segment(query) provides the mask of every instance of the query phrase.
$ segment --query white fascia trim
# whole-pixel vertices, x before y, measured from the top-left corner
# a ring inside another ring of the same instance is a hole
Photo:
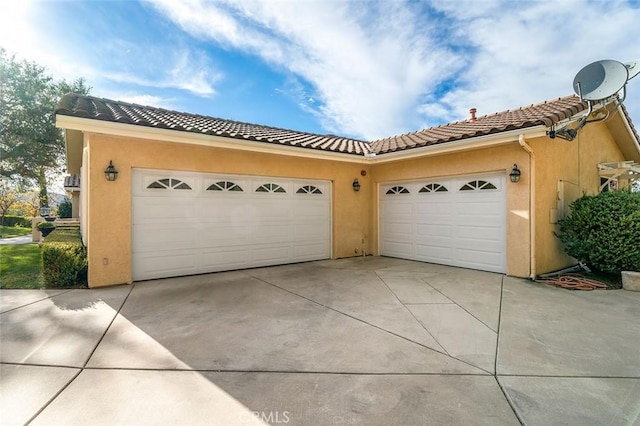
[[[272,143],[261,142],[179,131],[154,128],[143,126],[61,115],[56,115],[56,126],[60,128],[77,130],[89,133],[96,133],[143,139],[163,141],[245,151],[285,155],[300,157],[365,164],[370,162],[362,155],[348,154],[281,145]]]
[[[274,154],[287,155],[297,157],[339,161],[360,164],[379,164],[394,161],[459,152],[466,150],[483,148],[516,142],[523,133],[528,139],[546,135],[546,127],[541,125],[525,129],[520,129],[423,147],[369,156],[331,152],[245,140],[163,129],[120,123],[61,115],[56,115],[56,126],[60,128],[77,130],[89,133],[97,133],[143,139],[156,140],[237,150]]]
[[[542,125],[524,129],[520,129],[477,137],[470,138],[418,148],[382,154],[374,159],[374,163],[384,163],[399,160],[417,158],[427,156],[447,154],[466,150],[483,148],[516,142],[519,141],[520,135],[524,135],[529,138],[541,137],[546,135],[546,127]]]

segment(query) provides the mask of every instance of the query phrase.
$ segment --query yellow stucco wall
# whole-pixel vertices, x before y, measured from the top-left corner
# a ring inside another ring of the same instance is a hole
[[[183,144],[91,134],[88,138],[90,154],[89,204],[90,218],[88,225],[91,242],[88,251],[89,271],[89,286],[94,287],[126,283],[130,283],[132,279],[131,207],[132,199],[131,177],[133,168],[163,169],[170,170],[316,179],[332,181],[333,213],[332,258],[356,256],[355,249],[363,250],[362,238],[366,238],[365,249],[370,254],[370,222],[371,200],[370,169],[368,165],[230,150]],[[111,159],[119,172],[116,182],[107,182],[103,172]],[[357,177],[362,185],[360,192],[353,191],[352,182]],[[360,176],[363,169],[367,172],[367,177]]]
[[[559,230],[552,217],[557,209],[559,197],[558,184],[561,180],[565,182],[567,202],[583,194],[595,194],[599,192],[600,180],[597,167],[599,163],[623,161],[623,156],[604,123],[590,123],[581,130],[575,140],[570,142],[562,139],[537,138],[528,142],[534,151],[536,160],[536,186],[535,190],[536,244],[536,273],[539,274],[560,269],[575,264],[575,260],[565,254],[562,245],[554,233]]]
[[[185,144],[93,134],[86,135],[85,139],[89,152],[90,173],[88,181],[89,286],[94,287],[126,283],[132,280],[131,212],[132,195],[131,181],[132,169],[139,168],[329,180],[333,182],[332,189],[332,258],[361,255],[363,249],[368,254],[379,254],[378,239],[378,187],[379,183],[498,172],[507,176],[515,162],[523,173],[520,182],[513,184],[506,177],[507,214],[507,274],[527,278],[533,270],[539,274],[571,265],[574,261],[566,255],[554,233],[558,228],[553,222],[553,210],[558,207],[558,180],[576,188],[573,194],[596,193],[599,189],[598,163],[622,161],[624,157],[603,123],[592,123],[582,129],[574,142],[544,137],[526,140],[535,153],[532,158],[515,140],[499,146],[418,158],[366,164],[240,151]],[[534,266],[530,263],[531,222],[530,199],[533,171],[535,175],[535,204],[534,208],[535,230]],[[111,159],[120,173],[117,182],[106,182],[103,171]],[[356,177],[362,185],[359,193],[353,190],[352,183]]]
[[[372,167],[371,179],[374,186],[373,195],[374,199],[370,222],[374,224],[372,232],[372,240],[374,244],[374,253],[379,255],[378,238],[378,184],[385,182],[425,179],[429,178],[497,172],[503,173],[507,177],[515,162],[523,173],[519,183],[512,183],[506,177],[507,215],[507,274],[515,276],[528,277],[530,273],[529,228],[529,202],[530,168],[528,153],[515,141],[506,145],[457,153],[377,164]]]

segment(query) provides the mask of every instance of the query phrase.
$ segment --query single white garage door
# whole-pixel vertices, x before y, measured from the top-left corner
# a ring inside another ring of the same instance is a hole
[[[457,177],[402,183],[380,184],[380,238],[382,255],[496,272],[506,273],[506,200],[503,175]]]
[[[290,263],[330,258],[331,242],[331,184],[327,181],[311,181],[249,176],[208,174],[162,171],[133,170],[132,238],[133,252],[133,280],[141,280]]]

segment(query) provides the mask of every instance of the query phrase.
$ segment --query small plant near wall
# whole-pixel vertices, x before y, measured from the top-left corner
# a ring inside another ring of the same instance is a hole
[[[557,235],[564,245],[566,253],[595,270],[601,272],[618,274],[622,271],[640,271],[640,193],[624,191],[612,191],[594,195],[586,195],[574,201],[571,205],[571,214],[559,221],[560,230]]]

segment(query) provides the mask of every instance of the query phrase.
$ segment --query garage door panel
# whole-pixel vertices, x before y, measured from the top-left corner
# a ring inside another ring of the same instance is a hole
[[[416,245],[417,251],[417,256],[416,260],[429,261],[439,263],[446,263],[450,262],[453,258],[453,248],[449,247],[439,246],[435,246],[418,244]]]
[[[139,223],[142,221],[157,219],[181,218],[192,219],[196,217],[195,205],[189,201],[179,200],[174,200],[146,197],[138,201],[138,202],[132,218],[134,223]]]
[[[412,252],[412,244],[400,241],[385,240],[383,243],[382,251],[387,255],[394,256],[394,255],[399,256],[403,256],[408,252],[410,256]]]
[[[385,202],[382,206],[382,216],[385,217],[391,216],[396,217],[402,217],[411,216],[412,214],[413,205],[408,202],[399,202],[395,203]]]
[[[470,226],[461,226],[456,228],[456,237],[460,239],[473,239],[477,240],[501,242],[503,238],[502,233],[502,228],[499,226]]]
[[[199,173],[150,171],[135,169],[132,177],[133,203],[132,215],[133,251],[133,279],[138,280],[288,263],[302,260],[317,260],[329,258],[331,253],[331,184],[325,181],[288,180],[280,178],[216,175]],[[166,177],[189,183],[191,190],[180,190]],[[168,188],[147,189],[144,183],[169,182]],[[169,263],[168,254],[175,255]],[[254,192],[258,188],[262,188],[262,192]],[[302,188],[303,193],[295,193]],[[282,187],[286,192],[279,192]]]
[[[404,235],[411,235],[413,231],[413,224],[406,222],[383,222],[383,232],[390,237]]]
[[[324,240],[330,237],[330,229],[325,221],[309,221],[308,223],[302,224],[296,224],[294,228],[294,236],[297,242],[301,239],[314,240]]]
[[[493,253],[481,252],[470,250],[456,250],[456,256],[459,260],[459,266],[464,266],[476,269],[480,269],[495,272],[502,272],[498,266],[501,257],[501,253]]]
[[[251,250],[252,256],[253,261],[257,262],[257,266],[261,266],[265,262],[269,263],[274,262],[281,262],[285,261],[291,257],[291,249],[288,245],[278,246],[266,246],[260,247],[253,246]]]
[[[139,235],[144,235],[144,238],[138,238],[133,240],[132,247],[134,251],[161,251],[187,249],[193,247],[193,241],[198,240],[198,230],[194,227],[185,227],[183,222],[182,224],[166,224],[160,227],[154,224],[144,225],[134,225],[133,232]]]
[[[321,244],[299,244],[294,247],[294,251],[293,256],[297,261],[311,260],[316,258],[320,256],[329,256],[325,246]]]
[[[147,275],[158,277],[163,276],[168,273],[181,272],[185,272],[194,269],[198,264],[200,254],[193,250],[186,250],[165,255],[143,256],[139,256],[137,264],[134,265],[134,273],[147,273]]]
[[[455,213],[459,215],[466,216],[482,216],[486,217],[499,215],[501,217],[501,213],[503,204],[498,202],[493,203],[461,203],[456,206]]]
[[[296,198],[291,204],[290,208],[294,212],[295,216],[310,217],[325,217],[328,212],[327,211],[328,203],[326,199],[320,200],[313,199],[309,199],[309,196],[304,198]]]
[[[503,187],[504,175],[485,176],[475,177],[460,177],[399,184],[384,184],[380,186],[380,240],[381,254],[391,256],[501,272],[506,270],[506,202]],[[400,186],[410,189],[409,194],[391,190],[387,195],[387,190]],[[496,189],[487,188],[486,182],[490,182]]]
[[[246,246],[242,245],[237,248],[231,247],[225,247],[224,249],[202,250],[202,272],[209,270],[216,269],[223,267],[240,267],[245,264],[250,260],[249,255],[249,251]]]
[[[431,197],[426,201],[421,200],[421,201],[417,203],[417,213],[419,216],[428,215],[433,215],[450,216],[455,204],[451,202],[447,202],[437,201],[429,202],[435,198]]]

